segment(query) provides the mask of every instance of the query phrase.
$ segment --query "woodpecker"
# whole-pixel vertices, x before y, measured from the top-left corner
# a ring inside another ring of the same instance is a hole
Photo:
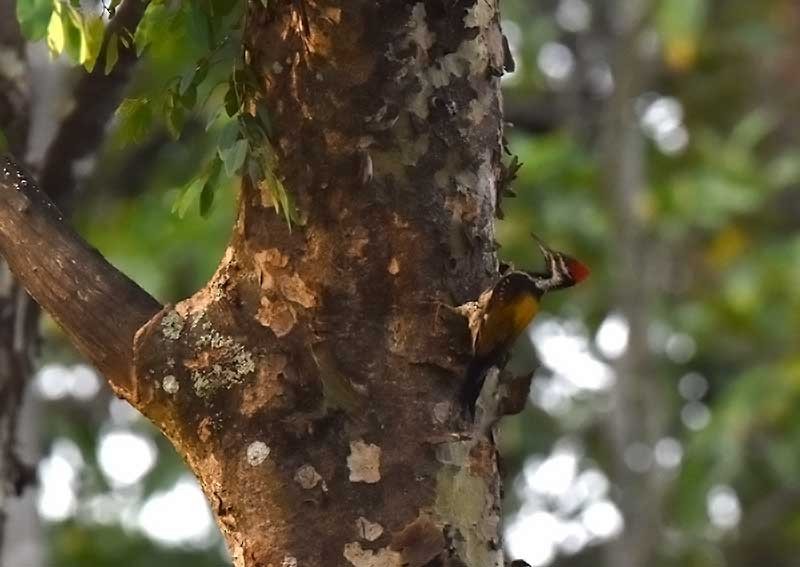
[[[534,235],[546,263],[546,272],[541,273],[513,270],[507,272],[475,302],[466,306],[459,311],[468,317],[473,340],[473,358],[468,366],[466,378],[461,391],[461,402],[470,417],[474,416],[476,403],[489,368],[498,364],[514,342],[537,314],[542,296],[547,292],[571,287],[587,278],[590,272],[586,265],[566,254],[552,250]]]

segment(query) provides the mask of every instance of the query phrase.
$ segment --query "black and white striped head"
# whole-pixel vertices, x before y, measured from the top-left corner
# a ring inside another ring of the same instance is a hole
[[[590,270],[585,264],[566,254],[550,249],[536,236],[532,235],[536,240],[545,260],[546,268],[546,273],[529,273],[539,291],[543,293],[550,291],[571,287],[586,279],[590,275]]]

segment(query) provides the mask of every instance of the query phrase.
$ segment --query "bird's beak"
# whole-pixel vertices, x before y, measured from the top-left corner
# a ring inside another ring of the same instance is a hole
[[[572,280],[574,284],[580,283],[590,275],[591,271],[585,264],[563,253],[552,251],[536,234],[531,233],[532,238],[537,242],[538,246],[546,261],[550,268],[552,264],[551,260],[557,255],[562,258]]]
[[[548,266],[550,265],[551,258],[554,256],[553,252],[535,233],[530,233],[531,237],[536,241],[539,248]]]

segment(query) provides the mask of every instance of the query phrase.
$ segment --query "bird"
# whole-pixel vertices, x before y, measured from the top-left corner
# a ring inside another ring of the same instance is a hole
[[[542,296],[549,292],[571,287],[585,280],[591,271],[584,263],[562,252],[552,250],[532,233],[545,260],[546,272],[533,272],[512,269],[503,274],[494,285],[482,293],[478,300],[467,305],[459,311],[468,318],[473,341],[473,356],[467,367],[466,377],[460,392],[460,401],[468,416],[474,417],[476,404],[489,369],[499,363],[515,341],[538,313]]]

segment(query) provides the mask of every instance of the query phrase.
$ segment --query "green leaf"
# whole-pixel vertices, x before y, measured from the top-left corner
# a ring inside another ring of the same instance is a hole
[[[64,38],[64,50],[70,58],[76,61],[80,61],[82,39],[81,22],[81,16],[74,7],[57,2],[56,6],[61,6],[60,15]]]
[[[78,61],[82,39],[80,15],[70,6],[60,1],[56,1],[53,5],[51,16],[47,29],[47,44],[52,56],[57,56],[65,52],[73,59]]]
[[[173,205],[172,210],[172,214],[177,214],[179,218],[183,218],[188,210],[195,201],[202,190],[208,178],[208,175],[201,175],[190,182],[183,190]]]
[[[179,139],[184,126],[186,113],[184,107],[174,91],[172,91],[166,96],[164,107],[164,117],[167,128],[170,134],[175,140]]]
[[[265,133],[267,138],[271,139],[273,134],[272,129],[272,122],[268,110],[264,104],[257,105],[256,115],[261,124],[262,128]]]
[[[91,72],[94,68],[102,46],[105,30],[105,25],[101,16],[91,16],[89,17],[81,16],[81,42],[79,62],[83,65],[87,72]]]
[[[217,146],[220,148],[227,148],[233,145],[240,135],[240,127],[238,121],[234,120],[226,119],[227,121],[221,129],[217,138]]]
[[[37,41],[43,39],[47,34],[49,24],[53,10],[53,0],[17,0],[16,7],[17,18],[19,22],[21,30],[25,37],[32,41]]]
[[[118,49],[119,39],[116,33],[111,33],[106,46],[105,61],[105,74],[108,75],[112,71],[118,60],[119,53]]]
[[[214,43],[212,25],[208,14],[202,7],[201,2],[196,0],[188,4],[188,16],[187,27],[188,35],[192,40],[196,41],[199,47],[203,49],[213,49]]]
[[[148,6],[138,26],[134,35],[137,56],[140,56],[146,47],[158,36],[164,33],[169,26],[174,15],[164,3],[151,2]]]
[[[127,142],[138,143],[144,140],[152,127],[153,121],[153,115],[150,100],[146,98],[139,98],[137,99],[125,99],[120,105],[116,113],[118,121],[119,134],[123,142]]]
[[[186,93],[190,88],[196,88],[204,81],[208,74],[209,68],[208,60],[203,59],[189,72],[184,75],[181,79],[179,87],[179,93],[182,95]]]
[[[222,169],[222,163],[218,156],[215,156],[210,167],[210,173],[202,189],[200,196],[200,215],[205,218],[210,211],[213,204],[216,189],[219,184],[219,179]]]
[[[191,109],[195,106],[197,99],[197,90],[196,86],[192,85],[187,90],[181,97],[181,102],[186,109]]]
[[[226,174],[231,177],[235,175],[240,170],[246,159],[249,147],[248,141],[244,139],[239,139],[230,146],[217,148],[219,156],[224,163]]]
[[[48,49],[53,56],[57,56],[64,51],[66,39],[60,11],[60,3],[56,3],[56,8],[52,13],[46,31]]]
[[[233,116],[239,112],[241,105],[241,101],[238,94],[236,85],[232,79],[229,83],[229,87],[224,100],[224,105],[228,116]]]

